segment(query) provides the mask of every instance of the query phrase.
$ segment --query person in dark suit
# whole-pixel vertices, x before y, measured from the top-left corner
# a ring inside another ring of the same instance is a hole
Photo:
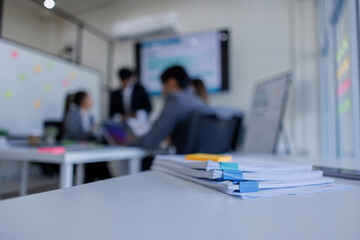
[[[165,105],[158,119],[157,119],[149,133],[143,137],[134,141],[129,145],[141,147],[147,149],[154,149],[158,148],[160,142],[164,140],[165,138],[170,137],[174,146],[178,149],[183,148],[186,140],[186,128],[189,124],[191,113],[196,110],[207,108],[207,104],[201,99],[189,90],[190,78],[182,66],[173,66],[164,71],[161,77],[165,99]]]
[[[64,139],[79,141],[95,141],[99,139],[99,138],[96,132],[96,127],[94,119],[90,112],[92,106],[92,102],[91,98],[89,94],[83,91],[79,91],[74,95],[73,100],[74,104],[70,108],[66,114],[64,124]],[[97,163],[90,163],[85,165],[85,183],[111,178],[111,175],[107,166],[106,162],[101,162]]]
[[[140,83],[136,82],[136,78],[134,72],[126,68],[122,68],[124,69],[120,69],[118,73],[121,86],[120,89],[116,90],[111,93],[110,100],[110,116],[111,118],[117,115],[121,115],[123,118],[132,117],[136,117],[137,111],[144,111],[148,114],[151,112],[152,108],[150,100],[148,94],[145,89]]]

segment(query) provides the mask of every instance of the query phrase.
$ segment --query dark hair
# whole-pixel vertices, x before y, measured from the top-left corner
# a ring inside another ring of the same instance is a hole
[[[208,96],[206,88],[204,82],[200,79],[195,79],[191,80],[191,85],[193,85],[197,96],[204,100],[206,102],[208,102]]]
[[[71,109],[71,105],[73,104],[74,100],[74,94],[67,94],[65,99],[65,103],[63,111],[63,113],[60,130],[60,134],[61,140],[64,136],[64,134],[65,128],[64,130],[66,116],[70,109]]]
[[[128,68],[121,68],[123,69],[119,69],[118,73],[119,79],[123,81],[124,80],[126,80],[133,76],[134,76],[134,72],[132,71]]]
[[[177,66],[173,66],[167,69],[162,73],[161,78],[162,83],[164,83],[168,81],[171,77],[175,78],[177,82],[181,89],[185,89],[188,87],[190,80],[190,79],[187,73],[183,67],[176,65]]]
[[[70,110],[72,103],[73,105],[74,99],[75,94],[67,94],[65,100],[65,105],[63,113],[63,116],[67,115],[65,114]]]
[[[73,101],[79,108],[81,105],[81,104],[88,95],[88,93],[84,91],[81,91],[77,92],[74,96]]]

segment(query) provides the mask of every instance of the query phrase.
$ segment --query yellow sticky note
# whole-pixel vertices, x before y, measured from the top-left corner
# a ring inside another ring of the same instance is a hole
[[[71,71],[69,75],[70,80],[71,79],[75,79],[77,74],[76,73],[75,71]]]
[[[5,98],[9,99],[12,98],[13,94],[11,91],[6,91],[5,94]]]
[[[217,162],[231,162],[232,158],[232,156],[230,155],[220,155],[212,154],[199,153],[195,154],[190,154],[186,155],[186,159],[188,160],[205,161],[211,160]]]
[[[38,63],[35,67],[35,72],[37,73],[41,73],[42,69],[42,66],[39,64]]]

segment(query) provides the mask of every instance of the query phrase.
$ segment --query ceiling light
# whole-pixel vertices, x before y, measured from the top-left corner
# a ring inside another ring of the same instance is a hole
[[[44,2],[44,6],[49,9],[50,9],[54,8],[55,4],[55,1],[53,0],[45,0]]]

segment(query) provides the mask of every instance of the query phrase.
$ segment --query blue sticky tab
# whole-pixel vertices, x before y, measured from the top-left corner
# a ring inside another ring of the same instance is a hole
[[[223,170],[238,170],[238,163],[232,162],[221,162],[220,165],[220,169]]]
[[[240,193],[253,192],[258,192],[259,190],[259,186],[258,182],[244,181],[243,182],[239,182],[239,189]]]
[[[223,170],[223,174],[222,178],[225,180],[233,180],[238,181],[243,180],[243,173],[241,171],[229,170]]]

